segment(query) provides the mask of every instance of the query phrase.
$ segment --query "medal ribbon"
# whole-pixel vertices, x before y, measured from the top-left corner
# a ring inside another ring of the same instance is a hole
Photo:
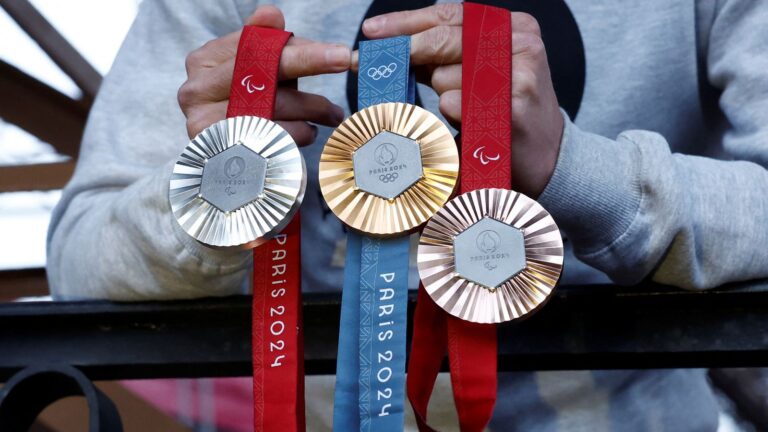
[[[253,250],[252,352],[253,372],[254,431],[305,431],[304,398],[303,341],[301,319],[300,217],[297,213],[281,234]],[[273,119],[278,72],[281,53],[292,33],[274,29],[246,26],[242,31],[235,62],[226,117],[252,116]]]
[[[510,188],[512,183],[511,170],[511,85],[512,53],[511,17],[509,10],[464,2],[462,80],[462,149],[460,193],[482,188]],[[471,323],[452,316],[435,304],[421,286],[414,321],[414,331],[409,372],[408,393],[421,431],[433,431],[427,424],[427,407],[446,347],[448,351],[454,397],[462,432],[481,432],[491,418],[496,397],[497,377],[497,342],[495,325]]]
[[[335,431],[394,431],[403,429],[407,314],[407,296],[409,261],[409,235],[391,239],[372,238],[350,231],[348,235],[341,313],[333,426]],[[399,37],[387,39],[361,42],[359,48],[358,109],[385,102],[398,102],[413,103],[415,95],[415,79],[409,68],[410,52],[410,37]]]

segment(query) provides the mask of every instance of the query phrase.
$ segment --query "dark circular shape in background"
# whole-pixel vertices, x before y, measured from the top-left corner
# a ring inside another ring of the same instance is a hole
[[[569,115],[571,119],[576,119],[584,93],[586,66],[585,53],[580,30],[570,9],[564,0],[481,0],[475,2],[509,9],[508,10],[528,13],[537,19],[541,28],[543,40],[546,48],[554,89],[560,105]],[[411,10],[429,6],[436,2],[432,0],[374,0],[360,23],[360,27],[365,19],[385,13],[403,10]],[[347,78],[347,97],[351,113],[357,111],[357,75],[349,71]],[[360,28],[353,46],[356,50],[360,40],[365,40]],[[416,104],[421,106],[417,92]]]
[[[586,67],[585,52],[580,30],[570,9],[564,0],[481,0],[475,2],[509,9],[510,11],[525,12],[536,18],[540,26],[550,68],[554,89],[560,105],[569,115],[571,119],[575,119],[580,107],[584,91]]]

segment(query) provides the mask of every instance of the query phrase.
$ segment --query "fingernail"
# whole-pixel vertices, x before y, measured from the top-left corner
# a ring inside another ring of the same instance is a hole
[[[384,18],[380,17],[374,17],[367,20],[363,23],[363,30],[367,33],[375,33],[379,31],[383,26]]]
[[[351,53],[349,48],[344,46],[335,46],[330,48],[326,49],[325,56],[327,62],[331,65],[335,65],[349,67]]]
[[[338,105],[334,105],[334,114],[333,112],[334,119],[337,124],[339,124],[343,121],[345,117],[345,113],[343,109],[339,106]]]

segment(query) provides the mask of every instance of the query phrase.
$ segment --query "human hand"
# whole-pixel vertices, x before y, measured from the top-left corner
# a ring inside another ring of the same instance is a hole
[[[188,55],[186,59],[187,80],[178,90],[178,102],[187,120],[187,132],[191,138],[210,125],[225,118],[236,54],[241,32],[239,31],[208,42]],[[307,145],[313,143],[318,129],[308,122],[335,127],[344,119],[344,110],[322,96],[292,89],[279,87],[276,94],[274,114],[274,120],[289,132],[298,145]],[[278,80],[290,80],[305,76],[342,72],[349,68],[351,51],[348,47],[340,44],[323,43],[291,36],[282,54],[278,74]],[[284,29],[285,21],[282,12],[274,6],[264,6],[256,9],[244,24],[280,29]]]
[[[543,191],[552,175],[558,157],[564,122],[553,87],[545,49],[538,22],[528,14],[511,12],[513,61],[512,80],[512,109],[513,131],[512,168],[514,189],[535,198]],[[458,125],[461,121],[461,79],[463,6],[455,4],[440,4],[418,10],[389,13],[368,19],[363,24],[363,32],[370,40],[403,35],[411,35],[411,63],[419,69],[416,75],[426,79],[440,97],[439,110],[451,122]],[[353,53],[353,68],[357,68],[357,53]]]

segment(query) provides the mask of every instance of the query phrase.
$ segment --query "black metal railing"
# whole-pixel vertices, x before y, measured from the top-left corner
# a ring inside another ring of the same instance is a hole
[[[768,290],[768,284],[758,283],[702,292],[687,292],[651,285],[630,288],[611,286],[561,287],[541,311],[527,320],[500,326],[499,334],[499,370],[543,370],[768,366]],[[250,298],[245,296],[186,301],[135,303],[87,302],[0,303],[0,382],[25,367],[42,363],[75,366],[92,379],[175,377],[244,376],[250,374]],[[310,374],[331,374],[335,372],[340,300],[338,294],[304,294],[305,356],[306,371]],[[411,317],[414,305],[412,297],[409,307]]]

